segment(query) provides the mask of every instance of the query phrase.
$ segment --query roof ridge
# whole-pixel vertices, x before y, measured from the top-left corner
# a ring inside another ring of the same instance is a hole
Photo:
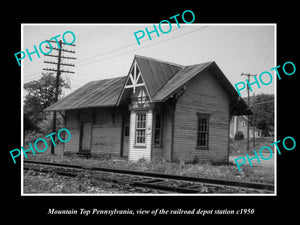
[[[114,77],[102,79],[92,80],[87,83],[100,81],[108,80],[119,79],[123,77],[128,77],[126,76],[117,76],[119,77]]]
[[[154,58],[153,58],[146,56],[136,55],[133,57],[138,57],[142,58],[156,61],[161,63],[165,63],[171,65],[179,67],[181,67],[181,68],[185,66],[175,63],[166,61]]]
[[[171,82],[173,82],[173,79],[177,78],[178,79],[176,76],[177,75],[181,73],[182,73],[182,71],[190,68],[193,69],[197,66],[204,66],[201,69],[201,71],[202,71],[209,67],[214,61],[208,61],[210,62],[206,62],[193,65],[188,65],[183,67],[168,80],[155,94],[153,99],[155,99],[157,94],[158,93]],[[193,76],[189,79],[185,81],[186,82],[181,85],[181,86],[183,85],[191,79],[200,72],[199,70],[198,72],[194,74],[194,76]]]
[[[212,63],[215,63],[215,61],[205,61],[207,62],[197,63],[198,64],[186,65],[189,66],[196,66],[202,64],[208,64],[208,65]]]

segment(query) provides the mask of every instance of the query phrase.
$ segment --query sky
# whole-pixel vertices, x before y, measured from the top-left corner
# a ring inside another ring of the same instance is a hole
[[[62,56],[76,57],[77,60],[63,59],[63,63],[73,63],[75,67],[65,66],[61,69],[74,71],[74,74],[64,73],[62,76],[70,80],[71,90],[65,90],[64,96],[90,81],[127,75],[135,54],[140,55],[182,65],[191,65],[214,60],[233,85],[238,82],[245,81],[246,77],[240,74],[247,73],[260,75],[263,71],[268,71],[275,77],[274,71],[269,70],[275,66],[276,44],[276,29],[274,24],[180,24],[180,29],[175,22],[170,32],[165,34],[159,32],[159,38],[155,33],[151,33],[152,41],[146,34],[139,46],[133,34],[142,29],[145,33],[145,26],[151,31],[154,23],[158,26],[157,22],[145,24],[22,24],[21,51],[26,49],[30,52],[34,51],[34,45],[38,48],[40,43],[58,35],[62,36],[67,31],[72,31],[76,38],[73,46],[64,45],[63,49],[74,50],[75,54],[64,52]],[[22,63],[22,83],[39,79],[44,71],[43,68],[56,68],[55,65],[43,63],[45,61],[56,61],[56,58],[44,56],[41,52],[39,59],[36,54],[32,54],[32,61],[26,56]],[[260,89],[256,86],[251,86],[256,94],[265,93],[274,94],[275,80],[269,85],[261,85]],[[65,34],[66,41],[72,41],[73,37],[69,34]],[[247,97],[246,89],[241,91],[242,97]],[[165,25],[162,30],[168,30],[169,26]],[[57,50],[52,50],[51,54],[57,54]],[[52,47],[58,47],[54,42]],[[269,78],[263,79],[267,83]]]

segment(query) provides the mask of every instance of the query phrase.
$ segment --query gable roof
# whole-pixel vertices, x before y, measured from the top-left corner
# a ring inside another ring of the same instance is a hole
[[[202,71],[209,65],[212,63],[210,62],[205,62],[207,63],[203,63],[191,66],[185,66],[180,70],[172,77],[168,80],[166,84],[156,93],[153,99],[153,101],[163,101],[167,98],[186,83]]]
[[[60,99],[55,103],[44,110],[47,111],[54,111],[74,109],[84,108],[99,107],[106,107],[115,106],[117,102],[119,96],[122,89],[123,83],[125,82],[126,76],[121,77],[106,79],[102,80],[92,81],[88,83],[71,93],[65,97]]]
[[[231,101],[232,109],[234,113],[232,114],[241,115],[249,115],[253,114],[244,100],[240,98],[236,90],[227,78],[214,61],[210,62],[207,62],[189,66],[185,66],[172,77],[155,95],[153,98],[153,101],[156,102],[166,101],[170,96],[195,77],[202,72],[209,70],[211,75],[215,77],[218,83],[223,87],[225,91],[228,95]]]
[[[220,69],[215,62],[207,62],[194,65],[184,66],[142,56],[135,55],[133,63],[136,61],[137,63],[150,96],[153,102],[162,102],[166,100],[180,89],[188,82],[192,80],[196,76],[205,70],[209,70],[229,96],[235,114],[242,115],[253,114],[243,99],[241,99],[233,86]],[[128,92],[128,88],[126,93],[124,92],[126,82],[129,78],[129,73],[127,76],[95,81],[91,81],[62,99],[45,109],[46,111],[76,109],[94,107],[110,107],[117,106],[124,95],[125,99]]]
[[[183,66],[155,59],[154,59],[147,57],[136,55],[135,58],[138,64],[141,71],[141,73],[144,79],[151,97],[152,98],[160,88],[164,86],[177,72],[183,68]]]
[[[128,86],[126,85],[128,81],[133,80],[130,78],[132,69],[136,66],[139,67],[140,75],[145,83],[145,87],[151,101],[158,90],[162,88],[175,74],[183,68],[184,66],[148,57],[137,55],[135,55],[127,77],[126,81],[123,86],[122,91],[117,104],[118,106],[123,101],[129,96],[131,92]],[[131,89],[134,86],[129,85]],[[138,76],[138,74],[135,75]]]

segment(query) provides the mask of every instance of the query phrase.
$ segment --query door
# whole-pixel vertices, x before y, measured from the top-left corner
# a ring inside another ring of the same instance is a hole
[[[127,122],[125,122],[123,126],[123,140],[122,153],[122,157],[128,157],[129,141],[129,123]]]
[[[91,143],[92,127],[92,122],[83,122],[82,124],[81,141],[81,146],[80,150],[83,152],[90,152],[91,148]]]

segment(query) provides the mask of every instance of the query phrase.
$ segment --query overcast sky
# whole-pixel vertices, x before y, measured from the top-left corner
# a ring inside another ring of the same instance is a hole
[[[63,59],[63,63],[74,63],[75,67],[66,67],[62,69],[74,71],[76,74],[63,74],[64,77],[69,77],[71,84],[71,90],[66,91],[65,94],[75,90],[90,81],[127,75],[134,56],[139,55],[146,56],[183,65],[191,65],[214,60],[233,85],[238,82],[245,81],[246,77],[240,74],[245,73],[259,74],[264,71],[268,71],[275,66],[275,28],[273,24],[229,24],[225,25],[205,24],[181,24],[180,29],[173,23],[171,32],[164,34],[160,33],[160,38],[154,33],[150,34],[153,39],[149,40],[146,34],[139,46],[133,33],[139,30],[153,29],[153,24],[61,24],[23,24],[23,30],[22,51],[28,48],[29,52],[34,50],[33,45],[39,46],[41,42],[71,30],[76,36],[75,47],[64,45],[64,49],[75,50],[75,54],[65,52],[63,56],[77,57],[76,60]],[[42,53],[40,59],[34,54],[31,61],[26,57],[22,63],[23,82],[39,79],[43,71],[42,68],[57,68],[53,65],[44,63],[44,60],[55,61],[54,57],[46,57]],[[272,84],[265,86],[261,85],[260,89],[253,85],[254,93],[274,93],[274,78]],[[247,90],[241,92],[243,97],[247,97]],[[67,39],[72,39],[71,35],[66,35]],[[53,49],[51,54],[58,54]],[[168,31],[168,26],[163,28]],[[52,47],[57,47],[54,42]]]

